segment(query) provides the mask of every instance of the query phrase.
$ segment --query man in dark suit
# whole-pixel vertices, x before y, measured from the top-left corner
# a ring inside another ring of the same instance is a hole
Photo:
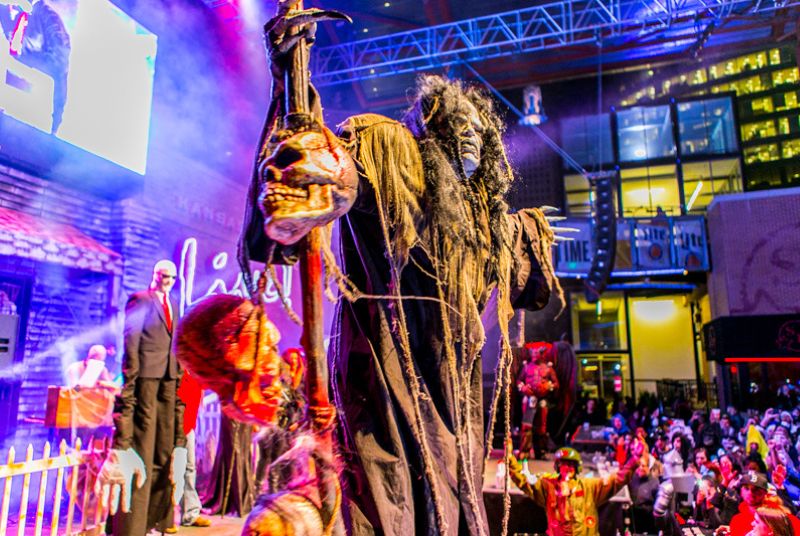
[[[176,278],[176,267],[171,261],[162,260],[155,265],[150,289],[132,294],[126,305],[125,318],[123,371],[124,379],[122,391],[116,400],[114,416],[115,431],[112,451],[99,477],[105,502],[112,491],[112,502],[118,502],[120,491],[123,499],[122,511],[114,519],[114,534],[118,536],[144,536],[151,528],[163,532],[173,526],[175,498],[183,495],[182,478],[174,479],[172,475],[183,475],[186,462],[185,439],[183,425],[183,404],[177,395],[178,384],[182,372],[173,350],[172,339],[177,318],[177,305],[168,297]],[[133,473],[140,473],[136,488],[130,493]]]

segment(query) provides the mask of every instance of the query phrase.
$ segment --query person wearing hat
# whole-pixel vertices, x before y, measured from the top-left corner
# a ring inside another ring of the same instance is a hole
[[[634,442],[630,457],[615,475],[610,475],[604,478],[579,476],[582,469],[581,455],[573,448],[565,447],[558,449],[555,454],[555,474],[538,475],[532,483],[522,472],[522,467],[512,455],[509,465],[509,470],[512,481],[527,495],[546,511],[548,526],[547,535],[552,536],[599,536],[598,517],[598,507],[606,503],[630,481],[647,446],[640,437]]]
[[[762,507],[783,507],[782,502],[778,497],[768,494],[768,481],[764,474],[753,471],[747,471],[742,475],[740,493],[742,501],[739,505],[739,512],[731,518],[729,536],[746,536],[752,529],[756,510]],[[800,519],[793,515],[788,515],[795,534],[800,534]]]

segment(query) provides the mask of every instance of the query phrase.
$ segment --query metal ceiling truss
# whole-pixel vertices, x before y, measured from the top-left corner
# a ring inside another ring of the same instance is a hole
[[[800,0],[608,0],[572,1],[568,0],[378,37],[313,49],[311,67],[315,85],[320,87],[442,67],[467,61],[472,62],[516,54],[540,51],[596,42],[600,39],[619,37],[641,39],[668,32],[696,29],[700,20],[713,21],[717,27],[729,19],[736,17],[773,14],[777,11],[800,7]]]

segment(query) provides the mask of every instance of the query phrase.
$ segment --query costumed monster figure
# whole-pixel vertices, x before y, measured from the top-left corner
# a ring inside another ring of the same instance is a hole
[[[552,402],[555,394],[559,388],[559,381],[551,359],[554,354],[554,346],[549,343],[530,343],[525,346],[528,353],[529,360],[521,370],[517,380],[517,387],[522,395],[523,415],[521,428],[520,457],[526,460],[532,447],[536,459],[541,459],[547,450],[549,438],[547,428],[549,406]]]
[[[281,380],[274,338],[252,280],[250,261],[266,262],[259,285],[277,264],[309,258],[307,246],[321,236],[326,279],[337,282],[341,295],[332,332],[328,362],[335,412],[319,403],[310,387],[306,418],[293,433],[293,446],[278,460],[290,468],[274,469],[287,477],[284,488],[261,499],[246,523],[245,534],[489,534],[481,493],[487,430],[491,429],[502,391],[509,391],[511,356],[507,327],[515,307],[542,309],[558,286],[549,256],[554,235],[542,211],[530,208],[511,215],[503,197],[514,178],[501,141],[503,126],[488,96],[459,82],[429,75],[419,78],[412,105],[401,122],[370,113],[353,117],[342,123],[338,137],[323,126],[319,101],[312,87],[296,79],[308,76],[301,55],[313,38],[315,22],[335,16],[317,9],[297,10],[298,0],[285,0],[278,3],[278,15],[265,26],[273,79],[272,96],[254,168],[239,251],[243,274],[255,301],[226,297],[207,299],[186,315],[182,326],[203,326],[179,343],[179,356],[199,381],[225,395],[224,409],[230,414],[274,424],[282,411],[286,380]],[[501,355],[497,368],[498,386],[491,401],[490,423],[484,423],[481,350],[486,340],[481,315],[494,293],[501,334]],[[339,218],[343,268],[338,267],[325,234],[317,232]],[[325,440],[335,425],[336,457],[331,456]],[[308,90],[309,111],[296,104]],[[506,432],[509,436],[509,401],[505,397]],[[212,372],[207,361],[224,363]]]
[[[480,90],[433,75],[419,78],[413,103],[402,122],[372,114],[354,116],[341,125],[340,142],[321,125],[318,105],[311,121],[286,115],[283,80],[292,39],[274,29],[297,25],[269,23],[268,41],[273,77],[273,96],[252,181],[240,251],[244,272],[249,273],[249,260],[287,264],[296,261],[296,244],[308,229],[340,212],[342,271],[332,264],[333,255],[326,254],[327,270],[337,281],[345,299],[339,302],[329,353],[330,380],[337,414],[337,437],[344,496],[342,511],[346,530],[353,534],[489,534],[481,493],[486,448],[480,353],[486,339],[480,316],[493,293],[497,293],[497,314],[503,330],[498,377],[506,390],[510,383],[510,350],[506,327],[515,307],[542,309],[556,284],[549,253],[554,235],[541,211],[533,209],[511,214],[503,198],[513,179],[501,139],[503,126],[488,98]],[[295,17],[301,35],[310,35],[311,11]],[[349,184],[350,162],[358,172],[356,185]],[[499,394],[496,390],[491,414],[497,409]]]

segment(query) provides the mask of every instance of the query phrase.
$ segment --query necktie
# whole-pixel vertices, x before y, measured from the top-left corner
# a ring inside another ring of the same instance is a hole
[[[169,331],[172,331],[172,322],[169,305],[167,301],[167,297],[166,293],[162,295],[163,299],[162,303],[164,311],[166,322],[167,327]]]

